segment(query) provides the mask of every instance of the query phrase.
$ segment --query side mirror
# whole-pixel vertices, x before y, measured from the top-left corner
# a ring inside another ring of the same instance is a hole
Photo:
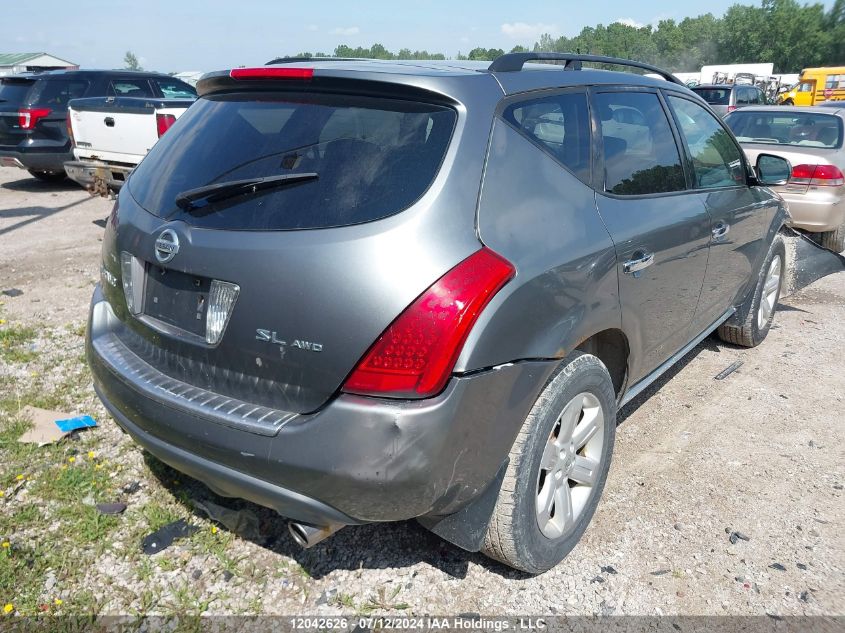
[[[769,186],[783,185],[787,184],[792,172],[792,167],[788,160],[782,157],[770,154],[759,154],[757,160],[755,169],[757,177],[758,184]]]

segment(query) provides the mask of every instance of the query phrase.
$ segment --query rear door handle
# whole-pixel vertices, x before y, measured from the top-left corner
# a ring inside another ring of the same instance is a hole
[[[713,237],[716,241],[720,240],[727,235],[730,229],[730,225],[720,220],[714,227],[711,232]]]
[[[654,253],[652,253],[641,251],[637,251],[634,255],[632,259],[623,262],[623,272],[629,274],[634,274],[635,278],[640,275],[636,274],[654,263]]]
[[[104,120],[105,125],[109,127],[114,127],[115,123],[115,122],[114,118],[110,117],[106,117]]]

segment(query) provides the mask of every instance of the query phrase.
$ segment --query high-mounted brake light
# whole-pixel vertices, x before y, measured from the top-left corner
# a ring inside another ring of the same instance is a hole
[[[239,80],[290,79],[310,80],[313,76],[314,72],[314,68],[288,67],[259,67],[257,68],[238,68],[230,71],[230,78]]]
[[[435,395],[444,389],[470,330],[483,310],[496,293],[516,274],[511,263],[487,248],[482,248],[453,268],[431,286],[420,296],[391,324],[359,362],[342,387],[345,392],[367,395],[406,398],[423,398]]]
[[[802,184],[812,186],[840,186],[845,185],[845,177],[839,168],[834,165],[826,164],[815,165],[807,164],[802,164],[794,166],[789,180],[790,184]]]
[[[34,129],[38,121],[43,118],[48,116],[52,111],[48,108],[23,108],[18,111],[18,121],[21,129]]]
[[[156,116],[157,133],[159,138],[175,123],[176,119],[175,115],[169,114],[157,113]]]

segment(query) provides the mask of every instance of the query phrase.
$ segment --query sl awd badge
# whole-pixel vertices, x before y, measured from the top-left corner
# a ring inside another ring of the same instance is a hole
[[[281,356],[284,358],[288,347],[300,349],[304,351],[319,352],[323,352],[323,344],[299,339],[295,339],[289,344],[286,340],[280,339],[275,331],[260,328],[256,330],[256,340],[279,346]]]
[[[154,242],[154,251],[156,259],[161,263],[166,263],[172,260],[179,251],[179,240],[177,234],[171,229],[165,229]]]

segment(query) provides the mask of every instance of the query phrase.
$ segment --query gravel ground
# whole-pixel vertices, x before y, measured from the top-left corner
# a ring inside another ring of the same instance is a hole
[[[20,296],[0,296],[0,402],[0,607],[11,613],[185,614],[406,613],[770,615],[845,614],[845,513],[843,501],[845,420],[845,273],[832,274],[782,301],[769,339],[755,350],[740,349],[708,338],[656,385],[621,411],[613,464],[603,501],[581,544],[558,567],[540,577],[529,577],[445,543],[413,522],[348,528],[308,552],[297,548],[274,513],[248,503],[223,499],[145,454],[117,429],[95,397],[81,352],[87,304],[98,273],[101,226],[113,203],[89,195],[71,184],[45,185],[16,170],[0,168],[0,290],[20,289]],[[52,447],[34,448],[14,442],[24,427],[18,410],[27,403],[94,415],[102,425]],[[192,504],[198,500],[215,502],[254,518],[257,533],[241,537],[209,519]],[[141,553],[141,541],[151,531],[181,517],[199,530],[152,557]],[[101,517],[91,504],[101,501],[123,501],[129,508],[117,517]],[[722,381],[713,377],[737,359],[744,365]],[[732,543],[728,535],[736,530],[749,538]]]

